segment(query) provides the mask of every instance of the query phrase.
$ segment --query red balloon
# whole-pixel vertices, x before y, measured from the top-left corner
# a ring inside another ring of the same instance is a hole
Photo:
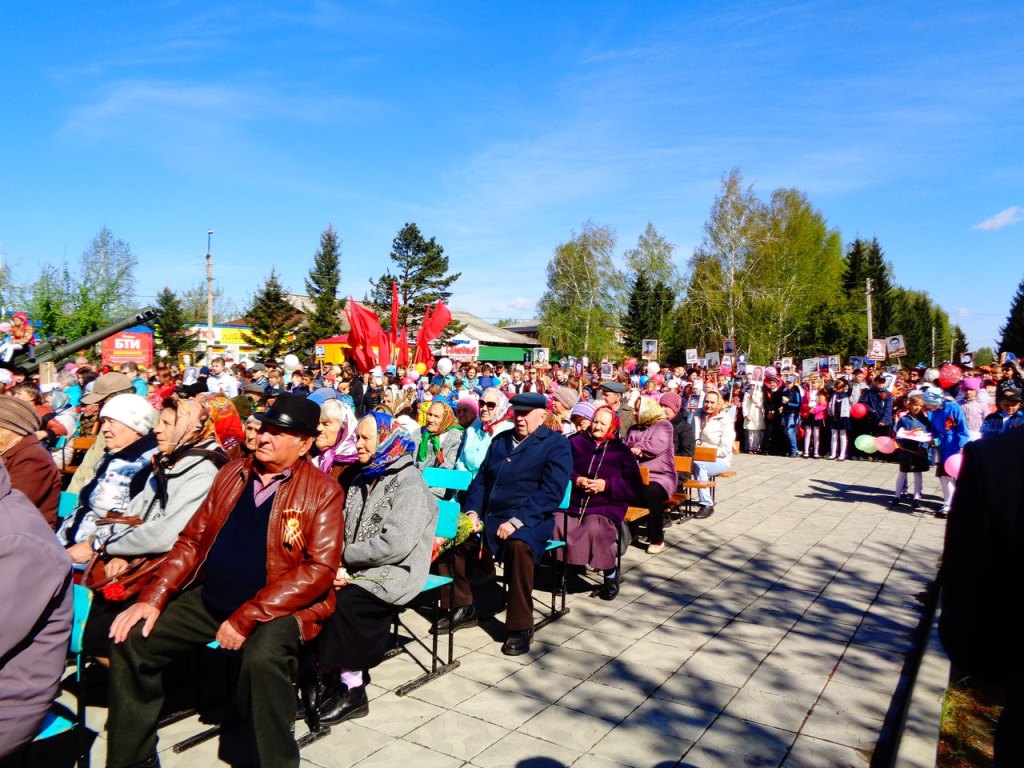
[[[867,414],[868,410],[864,404],[860,403],[855,403],[851,408],[851,416],[858,419],[863,418]]]
[[[941,366],[939,370],[939,377],[938,381],[939,385],[942,389],[948,389],[960,382],[963,377],[961,369],[953,364],[947,363]]]

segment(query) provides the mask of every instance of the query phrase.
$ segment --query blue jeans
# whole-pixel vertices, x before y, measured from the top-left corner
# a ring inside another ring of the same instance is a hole
[[[799,453],[797,434],[798,427],[800,422],[799,412],[788,412],[784,414],[784,427],[785,433],[790,445],[789,455],[795,455]]]
[[[694,461],[693,464],[695,479],[701,481],[706,481],[711,478],[728,470],[730,465],[725,460],[717,460],[713,462]],[[706,506],[712,503],[710,489],[704,488],[698,488],[698,503],[702,506]]]

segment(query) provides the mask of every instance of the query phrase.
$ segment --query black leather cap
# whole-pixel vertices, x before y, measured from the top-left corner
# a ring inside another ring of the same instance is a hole
[[[320,407],[314,402],[300,396],[284,393],[277,397],[272,407],[264,413],[253,414],[260,422],[272,424],[286,430],[309,436],[316,436],[318,432],[318,426],[320,414]]]

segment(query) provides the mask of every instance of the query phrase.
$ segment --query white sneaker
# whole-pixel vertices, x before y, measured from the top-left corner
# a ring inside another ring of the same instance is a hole
[[[659,543],[652,543],[648,545],[646,552],[649,554],[656,555],[662,553],[666,548],[666,544],[663,542]]]

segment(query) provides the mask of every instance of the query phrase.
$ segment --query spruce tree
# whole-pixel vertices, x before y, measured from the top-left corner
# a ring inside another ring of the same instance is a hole
[[[340,258],[340,242],[334,229],[330,224],[321,234],[320,246],[314,257],[314,263],[305,282],[306,291],[313,305],[312,311],[306,316],[305,324],[298,334],[298,346],[311,353],[316,342],[322,339],[337,335],[340,331],[340,312],[344,303],[338,299],[337,293],[340,280],[339,264]]]
[[[952,332],[953,352],[953,361],[959,361],[959,354],[969,351],[968,341],[962,328],[958,324],[953,326]]]
[[[290,348],[288,337],[291,332],[290,326],[296,313],[294,307],[287,301],[286,293],[279,280],[276,270],[272,270],[264,285],[253,297],[252,304],[247,313],[247,318],[251,327],[243,336],[246,342],[257,349],[257,357],[261,360],[278,358]]]
[[[156,300],[157,315],[149,323],[157,338],[160,348],[165,349],[172,360],[176,360],[180,354],[193,352],[199,340],[188,329],[188,321],[184,307],[176,294],[168,286],[158,293]]]
[[[652,293],[651,286],[644,273],[638,273],[633,282],[628,299],[626,312],[622,318],[621,329],[623,336],[623,345],[625,353],[630,356],[639,356],[641,352],[641,343],[644,338],[651,338],[650,333],[652,302]]]
[[[1006,323],[1000,330],[1001,339],[999,345],[999,352],[1010,352],[1019,357],[1024,357],[1024,278],[1018,285],[1017,291],[1012,301]]]
[[[420,324],[427,308],[440,300],[447,304],[452,294],[450,288],[462,273],[449,274],[449,259],[443,248],[434,238],[425,239],[415,223],[406,223],[393,240],[390,258],[393,263],[394,271],[389,270],[376,281],[371,280],[370,303],[378,313],[383,327],[390,327],[392,296],[392,283],[397,281],[399,293],[399,329],[404,325],[411,328]],[[448,337],[462,328],[460,324],[452,322],[448,327],[442,338]]]

